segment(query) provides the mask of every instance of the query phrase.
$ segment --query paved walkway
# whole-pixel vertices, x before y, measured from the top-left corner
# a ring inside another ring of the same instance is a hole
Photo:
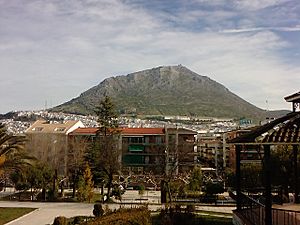
[[[80,215],[91,216],[94,204],[80,203],[50,203],[28,202],[16,202],[0,201],[0,207],[21,207],[36,208],[38,209],[30,213],[7,224],[8,225],[41,225],[52,224],[55,217],[60,216],[70,217]],[[204,206],[197,206],[197,209],[200,210],[216,212],[231,213],[234,207],[205,206]],[[154,211],[161,207],[160,205],[149,205],[149,209]],[[116,209],[121,206],[118,204],[109,204],[109,209]],[[130,207],[135,205],[128,204],[124,207]]]
[[[82,215],[83,216],[90,216],[94,214],[92,214],[94,203],[89,204],[87,203],[59,203],[49,202],[45,203],[41,202],[28,202],[6,201],[0,201],[0,207],[19,207],[36,208],[36,210],[30,213],[7,224],[12,225],[41,225],[52,224],[55,217],[60,216],[70,217]],[[139,203],[143,202],[140,198],[147,199],[147,201],[143,201],[151,204],[147,206],[151,211],[155,211],[161,207],[159,203],[160,199],[160,192],[155,191],[151,191],[147,192],[142,196],[138,195],[138,191],[126,191],[123,197],[123,201],[127,202],[131,202],[131,204],[124,204],[123,207],[131,207],[135,206]],[[232,213],[232,210],[236,207],[218,206],[197,206],[196,209],[206,211],[226,213]],[[120,204],[109,204],[109,209],[118,209],[120,206]]]

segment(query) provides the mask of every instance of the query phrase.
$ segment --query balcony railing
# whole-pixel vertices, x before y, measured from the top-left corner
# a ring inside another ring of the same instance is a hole
[[[244,223],[248,225],[265,225],[265,206],[261,203],[254,199],[242,193],[241,198],[242,196],[241,203],[241,210],[236,211],[237,214]],[[298,211],[288,210],[282,209],[272,208],[272,225],[300,225],[300,212]]]

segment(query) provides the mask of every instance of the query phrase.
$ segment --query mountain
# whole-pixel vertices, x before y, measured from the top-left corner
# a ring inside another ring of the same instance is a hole
[[[199,75],[183,66],[179,65],[177,66],[163,66],[133,73],[123,76],[119,76],[108,78],[103,81],[99,84],[84,92],[80,96],[69,101],[52,109],[54,111],[60,111],[72,113],[87,114],[93,114],[95,108],[99,103],[101,98],[105,95],[110,96],[121,113],[135,113],[145,115],[186,115],[201,116],[239,118],[243,117],[256,120],[263,119],[265,115],[265,111],[251,104],[229,91],[227,88],[206,76]]]

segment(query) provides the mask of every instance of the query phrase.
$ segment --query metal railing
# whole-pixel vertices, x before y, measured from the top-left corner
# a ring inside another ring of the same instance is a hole
[[[265,206],[256,200],[244,194],[241,194],[241,209],[239,212],[239,214],[251,224],[256,225],[265,225]]]
[[[241,210],[237,211],[239,215],[241,215],[243,220],[245,220],[246,224],[257,225],[265,225],[265,206],[261,203],[253,198],[250,197],[244,194],[241,194],[242,199],[241,200]],[[298,211],[288,210],[282,209],[272,208],[272,225],[300,225],[300,212]]]

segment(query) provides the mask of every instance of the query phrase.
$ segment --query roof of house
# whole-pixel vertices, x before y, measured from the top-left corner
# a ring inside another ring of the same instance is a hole
[[[256,128],[249,132],[245,134],[228,141],[229,143],[238,144],[256,144],[254,143],[261,144],[299,144],[300,140],[300,112],[294,112],[286,115],[271,122]]]
[[[164,128],[122,128],[122,134],[125,135],[163,135],[164,133]]]
[[[164,134],[164,128],[119,128],[123,136],[124,135],[160,135]],[[75,135],[93,135],[97,133],[98,129],[99,128],[93,127],[94,128],[88,127],[86,128],[79,128],[73,131],[72,134]]]
[[[176,134],[174,133],[182,134],[195,135],[199,134],[195,131],[190,129],[184,128],[177,128],[171,127],[173,128],[167,128],[167,132],[171,134]]]
[[[98,129],[99,128],[93,127],[85,127],[83,128],[78,128],[71,133],[73,135],[93,135],[97,133]]]
[[[288,102],[300,102],[300,92],[296,92],[298,93],[295,93],[291,95],[284,97],[284,99]]]
[[[84,126],[81,121],[66,121],[61,123],[59,122],[55,122],[42,120],[38,120],[28,128],[25,132],[26,133],[54,133],[67,134],[71,132],[79,127],[83,127]]]

